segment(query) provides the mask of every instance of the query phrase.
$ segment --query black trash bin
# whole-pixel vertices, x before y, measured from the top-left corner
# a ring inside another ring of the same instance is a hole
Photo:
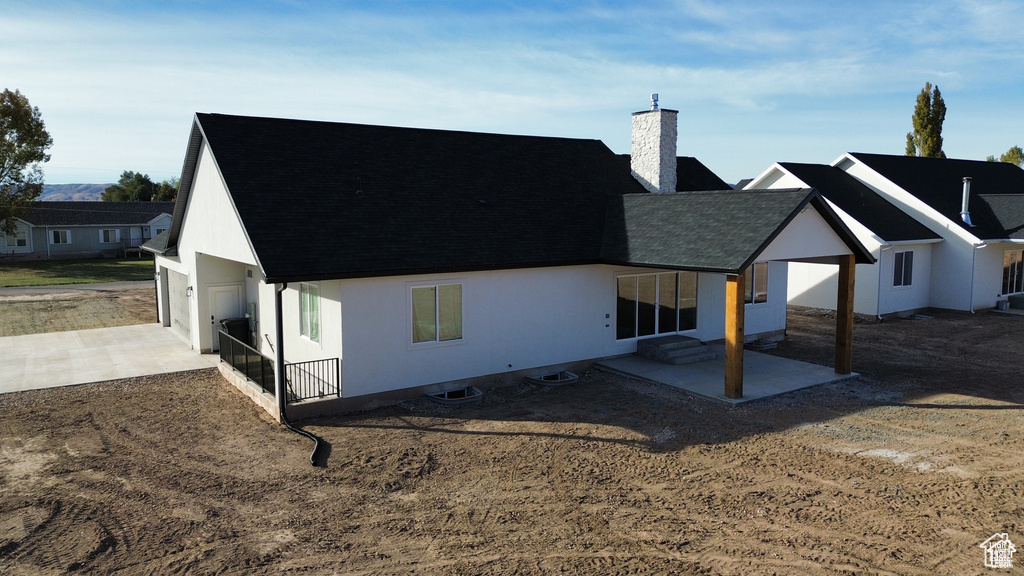
[[[230,336],[238,340],[247,345],[250,345],[249,338],[249,323],[248,318],[237,318],[225,319],[221,321],[222,328]]]

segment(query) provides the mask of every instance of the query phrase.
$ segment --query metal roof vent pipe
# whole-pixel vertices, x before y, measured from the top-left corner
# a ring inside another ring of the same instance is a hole
[[[964,177],[963,180],[962,205],[960,215],[963,221],[970,227],[974,227],[970,217],[969,208],[970,190],[972,179],[971,177]]]

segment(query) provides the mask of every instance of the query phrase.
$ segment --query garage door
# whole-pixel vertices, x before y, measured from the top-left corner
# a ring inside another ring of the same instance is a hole
[[[187,275],[165,269],[167,271],[170,329],[191,344],[189,301],[187,292],[188,282]]]

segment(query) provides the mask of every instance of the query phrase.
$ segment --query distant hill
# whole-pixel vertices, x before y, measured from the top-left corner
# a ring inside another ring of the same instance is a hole
[[[38,200],[45,201],[101,201],[101,196],[103,191],[113,184],[44,184],[43,191]]]

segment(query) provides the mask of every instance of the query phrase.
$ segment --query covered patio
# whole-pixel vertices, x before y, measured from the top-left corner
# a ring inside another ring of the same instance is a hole
[[[748,190],[731,192],[636,195],[625,197],[619,214],[624,240],[618,258],[623,262],[673,269],[720,273],[725,276],[723,344],[717,350],[718,361],[704,361],[702,365],[653,367],[640,358],[618,358],[598,363],[607,368],[689,390],[695,394],[736,403],[852,377],[852,343],[855,273],[856,263],[874,263],[874,258],[815,189],[793,189],[789,190]],[[743,350],[748,338],[745,316],[753,300],[745,292],[746,276],[757,261],[825,263],[837,266],[835,368],[813,366]]]
[[[634,355],[607,359],[595,363],[594,367],[600,370],[678,388],[694,395],[735,405],[791,392],[796,390],[857,377],[855,372],[840,374],[833,368],[746,350],[743,357],[743,392],[741,397],[733,398],[724,394],[723,386],[726,370],[725,364],[722,360],[725,356],[725,344],[710,344],[707,349],[716,353],[717,359],[689,364],[671,365]]]

